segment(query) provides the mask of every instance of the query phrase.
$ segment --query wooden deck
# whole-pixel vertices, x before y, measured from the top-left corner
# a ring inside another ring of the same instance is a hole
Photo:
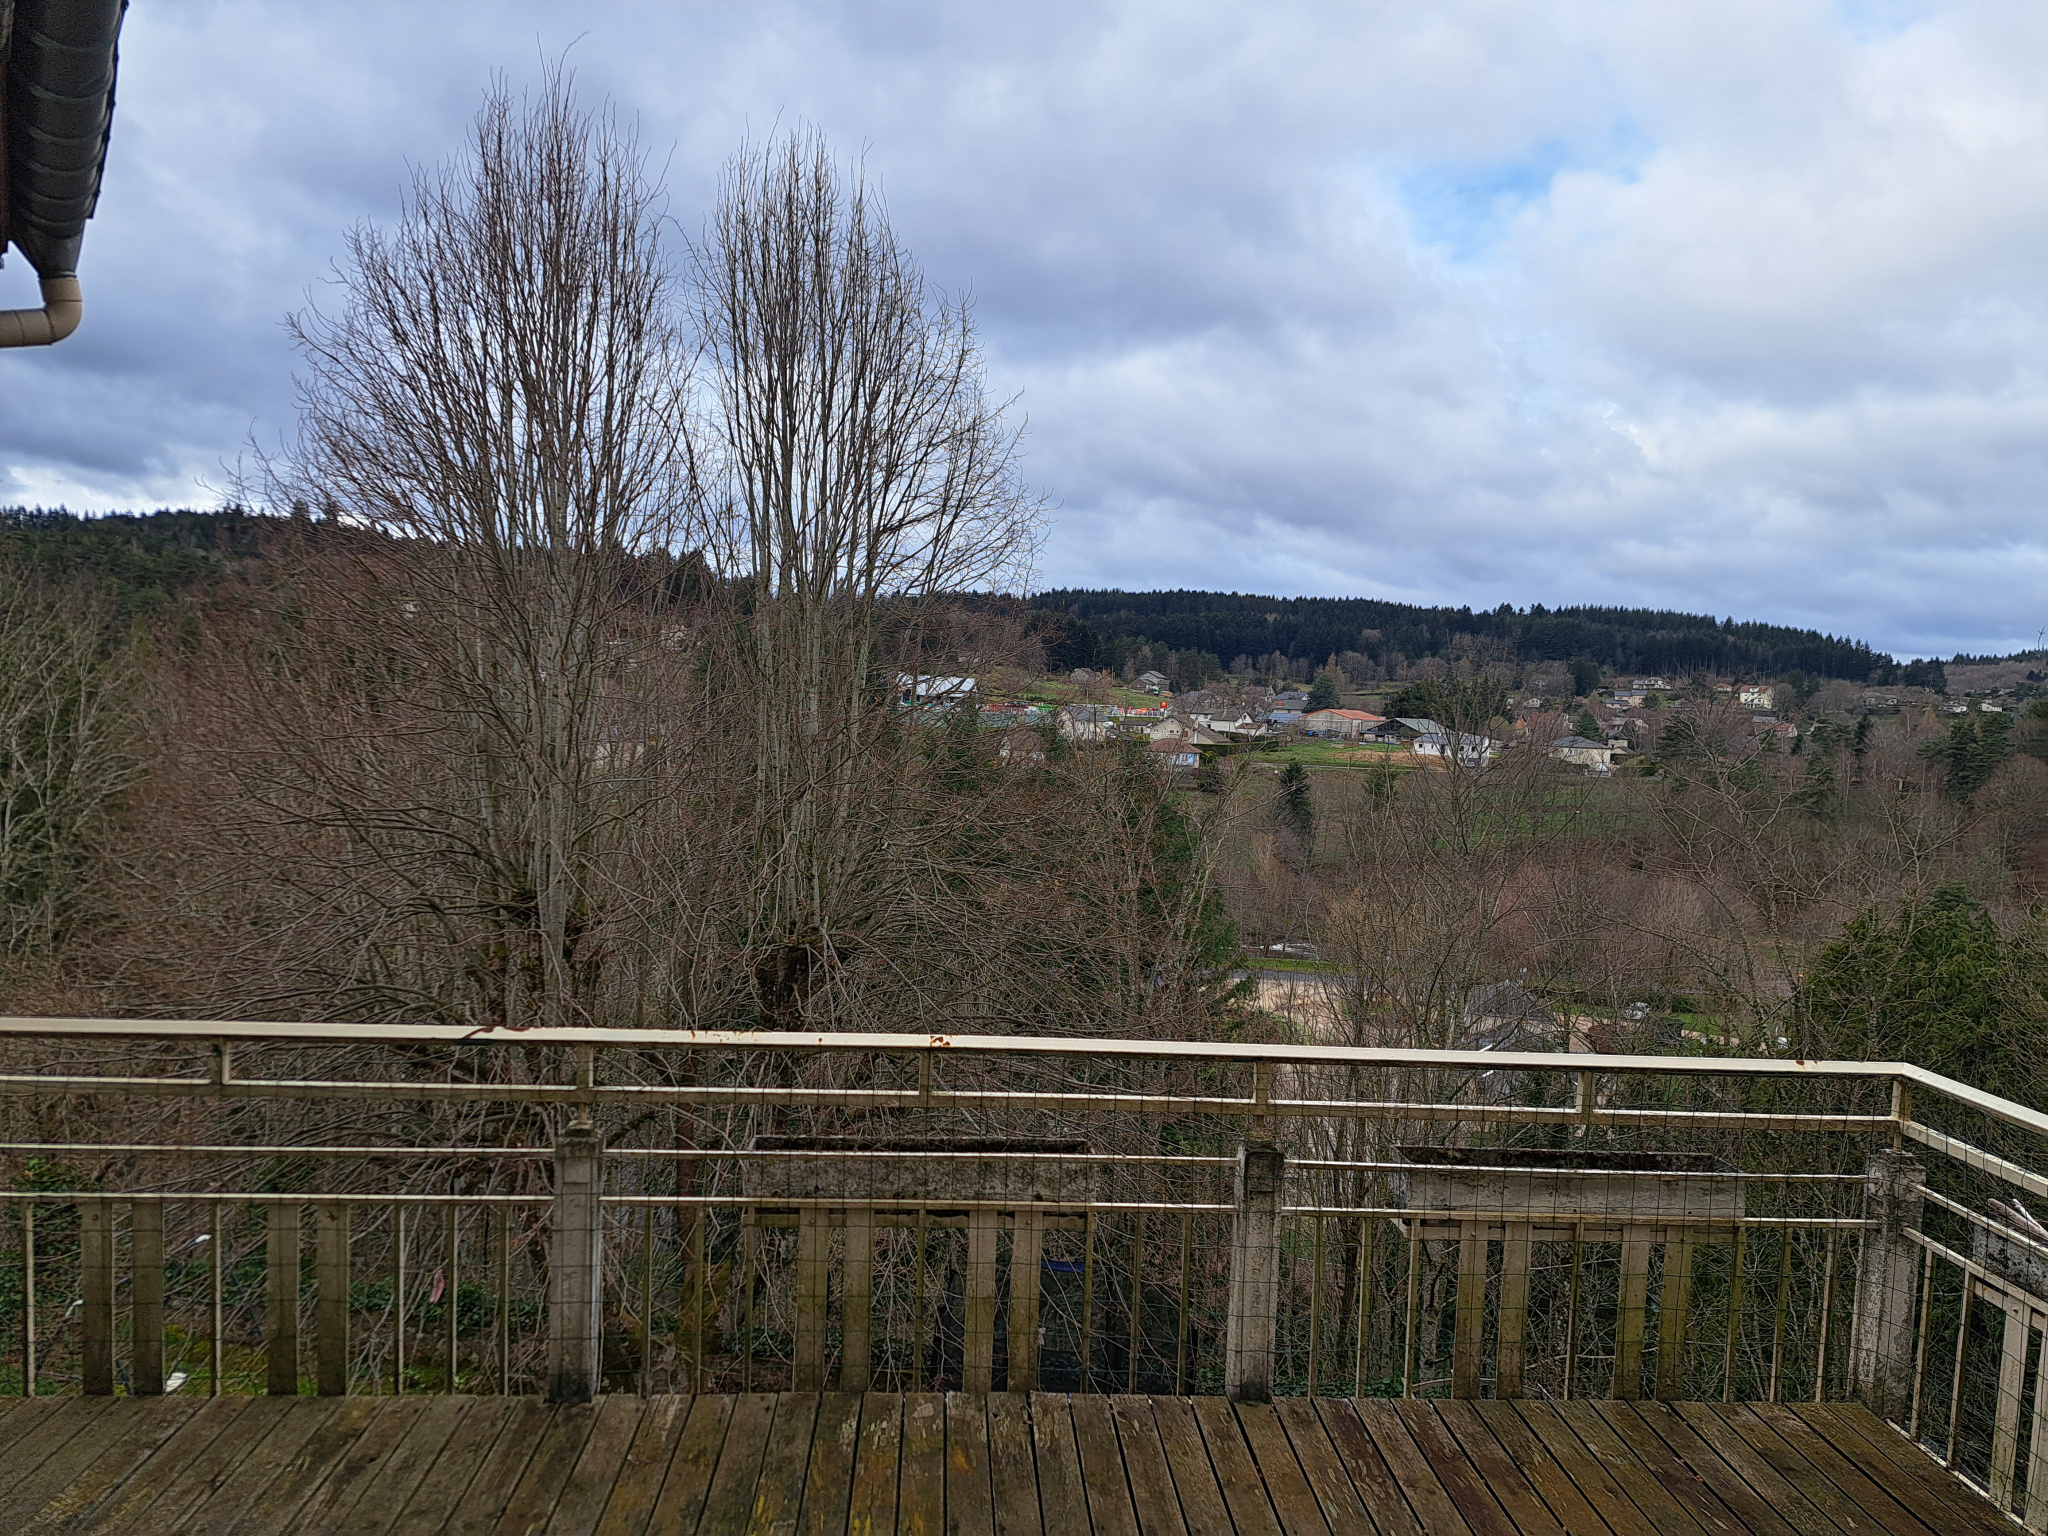
[[[2006,1534],[2006,1521],[1863,1408],[1302,1400],[1236,1409],[1223,1400],[1118,1395],[788,1394],[610,1399],[558,1409],[533,1399],[484,1397],[133,1399],[46,1398],[0,1408],[0,1532],[77,1531],[242,1536],[264,1533],[519,1533],[523,1536],[683,1536],[693,1533],[1130,1533],[1383,1533],[1387,1536],[1697,1536],[1738,1531],[1794,1536]]]

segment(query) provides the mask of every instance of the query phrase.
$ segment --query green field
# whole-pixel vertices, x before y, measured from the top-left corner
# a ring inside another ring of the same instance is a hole
[[[1398,769],[1412,768],[1418,765],[1414,755],[1405,745],[1352,743],[1334,740],[1311,739],[1286,743],[1271,752],[1262,752],[1257,759],[1263,764],[1285,765],[1296,761],[1309,768],[1364,768],[1386,764]]]

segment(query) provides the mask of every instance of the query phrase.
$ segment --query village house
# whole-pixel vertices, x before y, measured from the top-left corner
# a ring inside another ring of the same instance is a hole
[[[1196,747],[1224,744],[1229,738],[1197,721],[1177,715],[1169,715],[1163,719],[1147,722],[1141,727],[1151,742],[1177,741]]]
[[[1323,738],[1357,739],[1370,736],[1376,728],[1385,724],[1385,718],[1365,711],[1339,708],[1317,710],[1303,714],[1298,723],[1305,729]]]
[[[1499,749],[1499,744],[1487,737],[1470,733],[1456,732],[1436,725],[1433,730],[1419,734],[1411,741],[1411,749],[1416,755],[1452,760],[1465,767],[1485,767]]]
[[[1737,701],[1740,706],[1760,710],[1771,710],[1774,706],[1775,688],[1767,683],[1754,685],[1743,685],[1738,692]]]
[[[1170,679],[1157,671],[1149,670],[1138,675],[1134,681],[1134,685],[1141,690],[1155,694],[1162,694],[1168,689]]]
[[[1153,760],[1162,771],[1176,774],[1193,772],[1200,764],[1200,752],[1193,744],[1173,738],[1162,738],[1151,742],[1148,749],[1153,756]]]
[[[1057,728],[1062,736],[1071,741],[1086,743],[1100,743],[1108,739],[1115,717],[1113,710],[1104,705],[1067,705],[1060,710],[1057,717]]]
[[[900,700],[903,705],[946,706],[956,703],[974,694],[977,680],[972,677],[930,677],[899,673],[897,681]]]
[[[1576,735],[1561,737],[1550,745],[1549,753],[1552,758],[1599,772],[1609,772],[1617,752],[1613,744],[1595,741]]]

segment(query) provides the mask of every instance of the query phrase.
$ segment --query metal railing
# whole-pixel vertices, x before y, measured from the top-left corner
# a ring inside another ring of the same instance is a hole
[[[402,1025],[0,1019],[0,1204],[0,1389],[22,1392],[645,1392],[828,1388],[1119,1391],[1866,1401],[2037,1530],[2048,1523],[2048,1238],[2023,1201],[2048,1198],[2048,1116],[1904,1064],[1387,1050],[1054,1038],[580,1030],[489,1034]]]

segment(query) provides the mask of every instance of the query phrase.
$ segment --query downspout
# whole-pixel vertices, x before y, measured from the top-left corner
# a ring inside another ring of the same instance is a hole
[[[76,276],[53,276],[40,279],[43,307],[0,311],[0,348],[50,345],[69,336],[79,325],[83,313],[82,292]]]

